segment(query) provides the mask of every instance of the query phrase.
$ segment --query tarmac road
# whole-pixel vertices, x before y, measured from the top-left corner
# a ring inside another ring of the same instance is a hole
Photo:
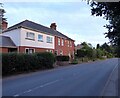
[[[21,96],[100,96],[108,80],[110,75],[113,70],[118,64],[118,59],[116,58],[111,58],[113,59],[109,59],[102,61],[98,61],[80,64],[67,66],[64,66],[57,68],[49,70],[37,72],[26,74],[4,78],[2,82],[3,82],[2,86],[3,90],[2,92],[3,96],[12,96],[16,97]]]

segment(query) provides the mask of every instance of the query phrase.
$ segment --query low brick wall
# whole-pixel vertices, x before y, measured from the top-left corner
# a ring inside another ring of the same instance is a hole
[[[57,61],[56,64],[60,66],[69,65],[69,61]]]

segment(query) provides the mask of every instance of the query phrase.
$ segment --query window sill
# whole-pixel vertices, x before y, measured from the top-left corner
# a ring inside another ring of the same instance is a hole
[[[46,43],[53,44],[52,42],[48,42]]]
[[[27,38],[24,39],[35,41],[35,39]]]
[[[44,42],[42,40],[38,40],[40,42]]]

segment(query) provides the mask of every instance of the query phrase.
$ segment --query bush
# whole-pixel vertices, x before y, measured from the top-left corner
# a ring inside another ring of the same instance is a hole
[[[46,68],[53,68],[53,65],[55,61],[55,56],[51,53],[45,52],[43,53],[36,53],[36,57],[37,56],[39,61],[37,62],[42,65],[44,65],[41,67]]]
[[[53,68],[53,66],[55,59],[54,55],[51,53],[46,52],[48,53],[43,53],[27,54],[22,54],[12,53],[2,54],[2,75],[10,75],[12,74],[26,72],[33,71],[37,69],[42,69]]]
[[[76,59],[75,59],[70,63],[73,64],[78,64],[78,60]]]
[[[69,61],[69,56],[56,56],[56,60],[59,61]]]

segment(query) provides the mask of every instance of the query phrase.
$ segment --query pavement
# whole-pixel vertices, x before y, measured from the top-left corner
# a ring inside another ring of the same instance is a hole
[[[116,66],[111,73],[108,79],[108,81],[107,81],[102,93],[101,96],[118,96],[118,67],[116,64]]]
[[[9,78],[4,78],[2,81],[3,86],[1,87],[3,88],[2,95],[5,96],[11,96],[15,97],[22,96],[101,96],[102,93],[105,96],[116,96],[117,94],[116,90],[117,86],[114,85],[117,83],[116,77],[117,71],[115,71],[117,67],[116,67],[118,63],[118,59],[116,58],[112,58],[114,59],[108,59],[108,60],[92,62],[81,64],[74,65],[56,68],[51,70],[36,72],[23,75],[8,77]]]

